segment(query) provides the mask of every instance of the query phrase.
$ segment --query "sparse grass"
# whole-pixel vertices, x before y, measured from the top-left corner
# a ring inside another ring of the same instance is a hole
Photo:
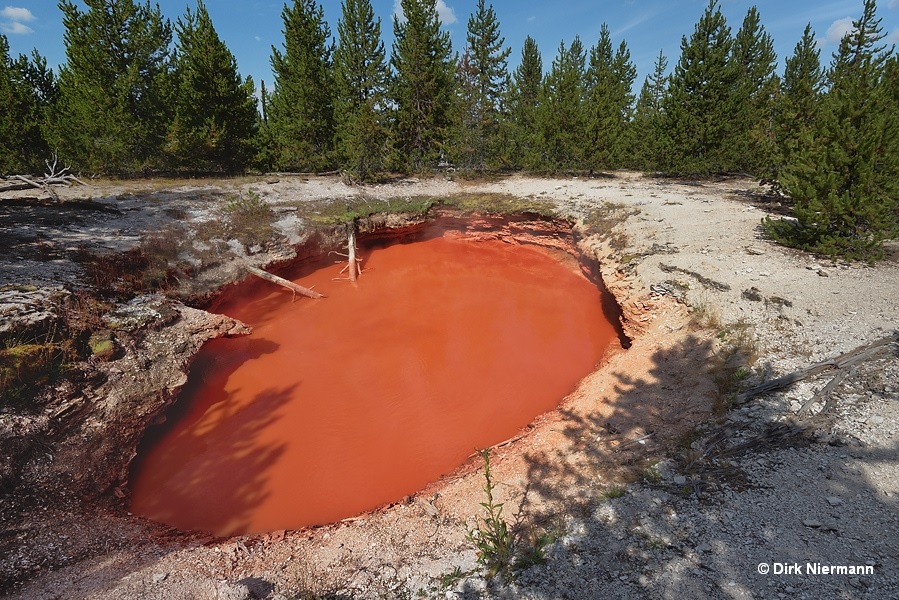
[[[184,266],[179,264],[178,259],[186,236],[182,227],[172,224],[163,229],[147,234],[142,240],[139,246],[122,253],[95,254],[86,247],[82,247],[75,255],[75,260],[81,263],[87,273],[87,279],[101,297],[114,298],[126,300],[139,294],[147,292],[164,291],[172,287]]]
[[[555,204],[545,200],[494,193],[462,193],[446,197],[430,196],[408,196],[380,199],[363,195],[347,199],[326,199],[297,202],[292,204],[297,210],[299,216],[319,225],[336,225],[378,214],[402,214],[425,215],[435,206],[453,207],[465,213],[479,213],[495,215],[530,213],[546,216],[555,216]]]
[[[229,238],[237,239],[247,247],[255,245],[263,245],[271,240],[274,235],[273,224],[275,216],[269,205],[252,189],[243,194],[231,195],[226,196],[226,201],[221,210],[222,214],[226,221],[225,230]]]
[[[643,528],[638,526],[635,531],[644,541],[647,548],[653,550],[659,550],[668,548],[668,543],[663,539],[654,535]]]
[[[0,407],[25,408],[41,388],[55,381],[69,369],[72,364],[92,354],[91,332],[102,328],[101,314],[107,310],[109,305],[82,292],[54,294],[50,299],[55,317],[50,325],[39,332],[24,333],[0,338]],[[105,345],[100,344],[98,349],[105,350]]]
[[[691,323],[695,329],[702,329],[721,330],[723,326],[722,320],[717,310],[707,298],[703,297],[691,307]]]
[[[64,344],[53,341],[38,342],[38,340],[18,342],[8,340],[6,347],[0,349],[0,407],[20,406],[31,396],[34,389],[44,386],[57,377],[68,350]]]
[[[291,561],[288,576],[292,581],[287,590],[282,595],[291,600],[333,600],[348,599],[354,596],[349,592],[351,588],[351,577],[346,574],[344,561],[342,558],[339,564],[326,570],[321,568],[312,560],[306,557],[300,557]]]
[[[652,464],[643,469],[642,474],[642,478],[648,483],[654,485],[658,485],[662,483],[663,478],[657,464]]]
[[[626,494],[626,488],[619,486],[616,486],[609,488],[600,493],[599,497],[601,501],[605,501],[622,497]]]
[[[377,199],[363,195],[354,198],[337,200],[331,199],[298,202],[294,204],[298,211],[298,216],[305,218],[315,224],[324,225],[337,225],[376,214],[410,214],[421,215],[426,214],[431,207],[439,203],[439,198],[428,196],[408,196],[396,198]]]
[[[531,197],[521,197],[508,194],[492,193],[464,193],[451,196],[443,200],[442,204],[455,207],[466,213],[509,214],[531,213],[543,216],[553,216],[557,213],[555,204],[547,200]]]
[[[716,394],[713,400],[713,413],[721,419],[730,407],[743,382],[751,373],[751,367],[758,359],[759,351],[751,324],[745,321],[741,321],[728,325],[723,325],[718,317],[710,318],[706,317],[705,326],[717,330],[715,335],[717,348],[709,363],[710,367],[709,371],[716,385]]]
[[[624,204],[605,201],[600,206],[593,209],[585,218],[584,223],[587,233],[598,235],[609,244],[611,248],[618,251],[622,250],[629,245],[629,237],[617,228],[630,217],[640,214],[640,210],[636,208],[629,208]]]

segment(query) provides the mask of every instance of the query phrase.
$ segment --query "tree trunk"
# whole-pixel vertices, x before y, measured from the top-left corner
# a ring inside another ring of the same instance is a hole
[[[348,238],[348,275],[351,282],[355,282],[358,277],[357,268],[358,266],[355,252],[356,248],[355,221],[352,221],[347,224]]]

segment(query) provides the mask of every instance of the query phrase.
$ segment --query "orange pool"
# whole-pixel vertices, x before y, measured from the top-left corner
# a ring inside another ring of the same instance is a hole
[[[181,529],[206,530],[222,535],[252,533],[327,523],[353,516],[406,496],[459,467],[473,451],[510,438],[536,416],[554,408],[596,364],[611,343],[618,343],[615,328],[603,315],[600,291],[580,273],[572,261],[535,247],[440,237],[425,241],[362,251],[366,271],[356,284],[335,280],[342,265],[329,266],[295,281],[328,295],[319,301],[300,297],[292,304],[290,293],[276,286],[260,287],[255,295],[231,298],[216,309],[254,326],[251,337],[215,340],[205,346],[192,367],[189,379],[164,430],[150,433],[132,475],[132,511]]]

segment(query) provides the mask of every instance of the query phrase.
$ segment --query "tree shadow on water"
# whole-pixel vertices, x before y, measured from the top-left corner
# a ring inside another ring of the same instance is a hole
[[[252,512],[268,497],[266,482],[268,469],[284,454],[286,444],[266,441],[265,431],[281,418],[280,409],[294,398],[299,384],[276,388],[264,388],[247,399],[235,398],[240,391],[229,392],[224,387],[230,375],[246,361],[277,350],[278,345],[266,340],[223,340],[205,347],[192,368],[186,385],[163,425],[148,433],[132,468],[135,498],[133,505],[138,512],[155,520],[186,530],[205,530],[221,535],[241,533],[250,528]]]

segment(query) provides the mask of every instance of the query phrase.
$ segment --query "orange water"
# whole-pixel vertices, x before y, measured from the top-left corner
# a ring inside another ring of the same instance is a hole
[[[327,267],[295,281],[327,294],[326,300],[292,299],[290,293],[265,283],[255,295],[232,299],[218,309],[255,327],[250,337],[216,340],[206,345],[192,366],[189,381],[179,399],[180,414],[172,416],[160,440],[146,443],[132,478],[133,512],[182,529],[203,529],[222,535],[260,532],[333,522],[402,498],[460,466],[473,451],[510,438],[536,416],[555,407],[595,365],[617,334],[602,312],[600,292],[569,263],[536,248],[443,238],[364,251],[366,271],[357,283],[334,281],[342,265]]]

